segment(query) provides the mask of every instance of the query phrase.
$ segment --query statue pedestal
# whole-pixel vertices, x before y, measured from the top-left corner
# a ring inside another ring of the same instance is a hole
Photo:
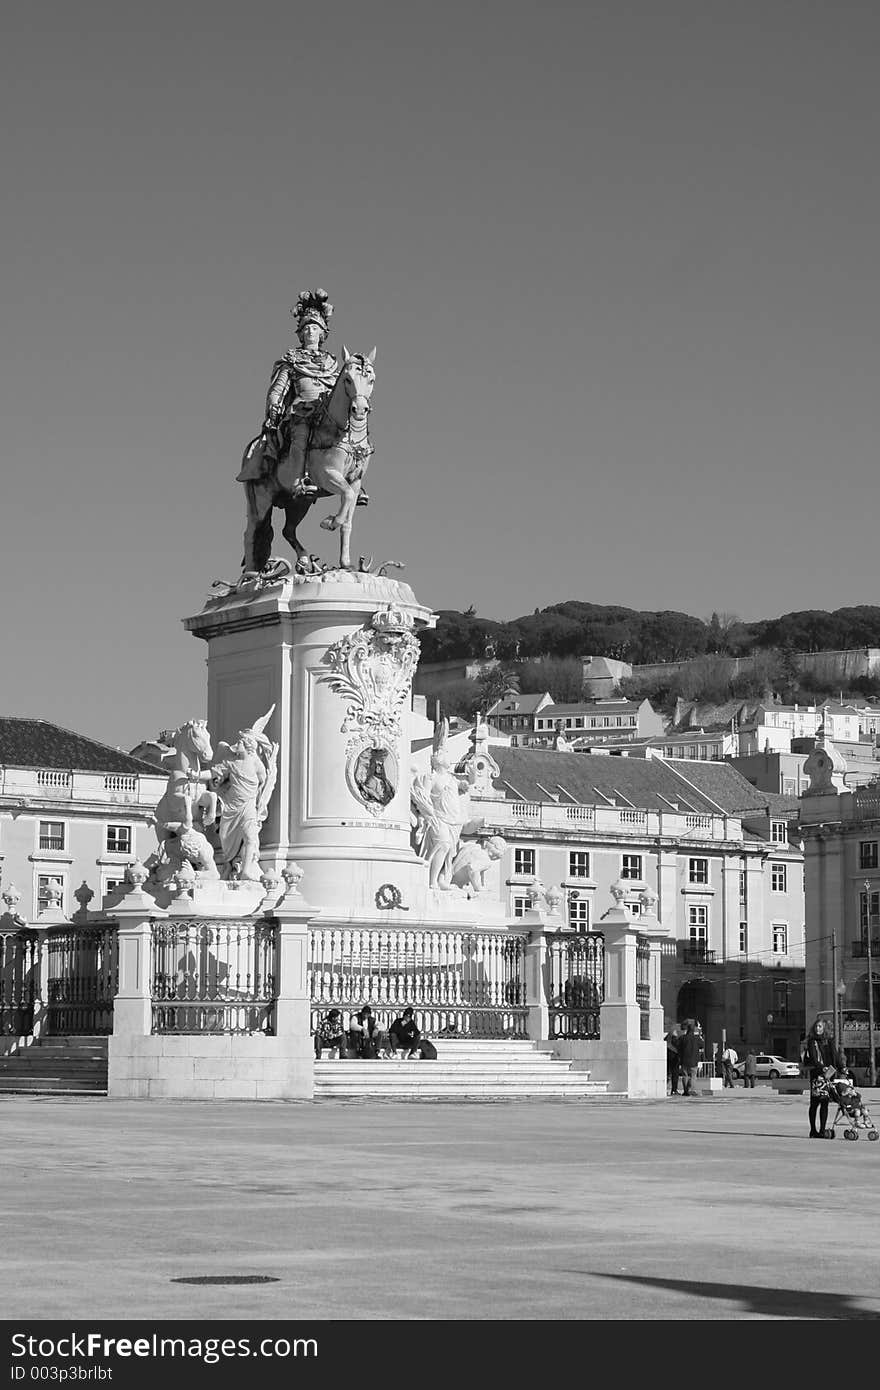
[[[426,867],[410,846],[410,727],[411,681],[418,653],[415,632],[433,624],[433,614],[418,603],[410,586],[393,579],[345,570],[314,576],[293,576],[259,588],[243,588],[207,601],[201,612],[185,621],[186,628],[208,644],[208,723],[215,749],[276,706],[264,733],[280,746],[277,780],[261,835],[261,864],[280,873],[293,860],[305,870],[301,887],[306,900],[339,917],[388,919],[389,911],[376,906],[377,893],[387,901],[389,884],[398,894],[408,923],[429,911]]]

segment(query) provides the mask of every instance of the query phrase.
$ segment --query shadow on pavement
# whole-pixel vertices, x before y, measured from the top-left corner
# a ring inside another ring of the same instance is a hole
[[[854,1296],[831,1292],[821,1292],[731,1284],[725,1284],[631,1275],[572,1270],[565,1272],[583,1274],[685,1294],[691,1298],[715,1299],[740,1302],[745,1312],[774,1317],[813,1320],[880,1320],[880,1312],[860,1309],[854,1301]]]
[[[739,1130],[731,1131],[724,1131],[719,1129],[707,1130],[701,1130],[689,1127],[682,1127],[669,1132],[688,1134],[697,1134],[710,1136],[739,1137],[748,1137],[782,1139],[794,1142],[808,1141],[810,1135],[806,1133],[793,1135],[789,1132],[784,1133],[764,1130],[751,1132]]]

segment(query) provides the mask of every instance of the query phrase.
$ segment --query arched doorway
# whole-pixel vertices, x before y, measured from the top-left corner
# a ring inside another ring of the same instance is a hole
[[[706,1056],[711,1060],[713,1042],[720,1043],[723,1019],[721,1006],[719,1002],[716,989],[709,980],[699,977],[693,977],[682,984],[678,993],[676,1008],[676,1017],[679,1023],[687,1018],[691,1018],[702,1025],[704,1037],[706,1041]]]

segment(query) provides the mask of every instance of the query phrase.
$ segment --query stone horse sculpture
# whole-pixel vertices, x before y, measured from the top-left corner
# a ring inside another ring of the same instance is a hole
[[[217,816],[218,800],[216,793],[206,790],[202,765],[211,763],[214,754],[205,720],[190,720],[171,734],[160,736],[160,741],[149,745],[163,765],[168,764],[169,774],[165,792],[157,806],[154,819],[160,854],[159,878],[169,878],[187,862],[197,871],[210,878],[218,877],[213,848],[205,832]]]
[[[322,409],[316,414],[306,451],[304,476],[310,477],[317,491],[302,491],[302,480],[291,477],[292,468],[282,429],[282,446],[277,452],[265,431],[250,442],[243,458],[248,472],[254,472],[255,455],[262,460],[258,478],[244,481],[247,506],[243,569],[247,573],[259,573],[269,562],[273,535],[272,507],[282,508],[286,515],[282,533],[296,553],[300,569],[308,565],[308,553],[297,537],[297,528],[318,496],[339,495],[340,503],[337,513],[320,521],[321,528],[340,531],[340,568],[351,569],[350,540],[353,514],[361,494],[363,480],[373,449],[368,433],[369,401],[375,381],[374,363],[376,349],[366,356],[352,354],[343,346],[343,365]]]

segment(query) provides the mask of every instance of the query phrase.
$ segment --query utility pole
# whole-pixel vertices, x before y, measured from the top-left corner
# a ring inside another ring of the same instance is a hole
[[[870,881],[865,881],[864,885],[866,896],[867,935],[866,939],[868,1010],[869,1051],[869,1083],[872,1088],[876,1086],[877,1082],[874,1040],[874,1007],[872,957],[872,940],[873,918],[871,911],[871,886]]]
[[[840,1049],[841,1043],[841,1034],[838,1030],[838,977],[836,931],[833,927],[831,933],[832,979],[833,1007],[833,1032],[835,1045]]]

